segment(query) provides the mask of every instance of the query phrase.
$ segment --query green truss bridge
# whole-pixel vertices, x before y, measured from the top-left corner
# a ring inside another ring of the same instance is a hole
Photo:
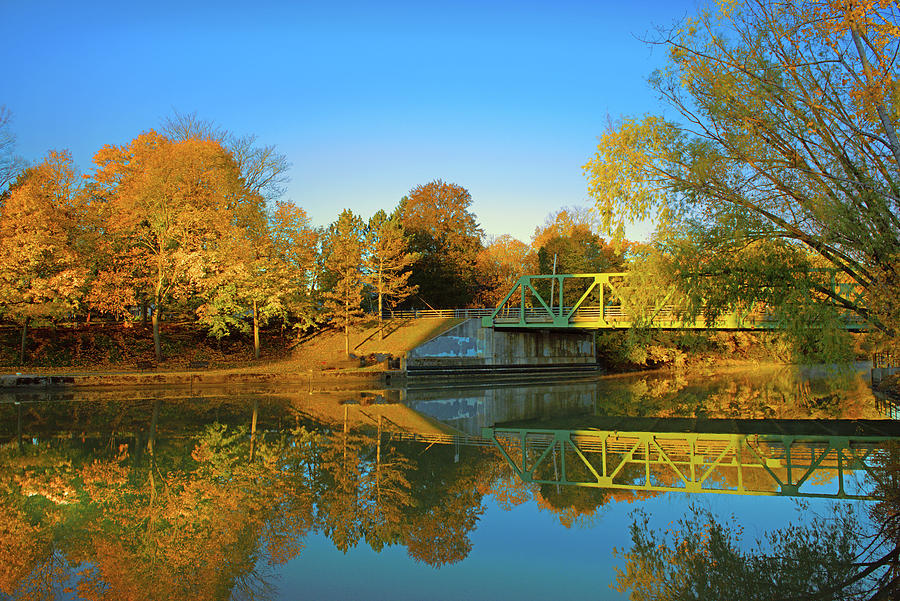
[[[622,329],[634,327],[636,321],[626,308],[629,292],[627,273],[589,273],[585,274],[527,275],[521,277],[499,305],[488,314],[480,314],[483,326],[498,329],[538,328],[543,329]],[[710,324],[703,318],[685,322],[675,314],[666,297],[661,299],[643,324],[660,329],[694,329],[747,330],[774,329],[778,327],[778,319],[764,306],[755,306],[746,311],[724,314]],[[854,303],[859,302],[862,292],[856,284],[836,281],[836,272],[831,272],[830,284],[833,297]],[[866,330],[868,325],[861,319],[847,312],[844,326],[850,330]]]
[[[875,500],[891,486],[888,466],[895,461],[900,444],[900,423],[894,420],[821,420],[612,417],[577,418],[577,428],[556,428],[510,424],[482,428],[481,436],[401,431],[385,432],[391,440],[445,445],[494,448],[523,483],[654,493],[676,492],[736,495],[867,500]]]
[[[894,420],[827,421],[821,420],[701,420],[681,418],[608,418],[594,428],[558,429],[513,426],[483,428],[482,438],[491,441],[518,477],[525,483],[655,492],[676,492],[869,500],[876,498],[872,491],[891,486],[883,467],[894,460],[900,439],[900,428]]]

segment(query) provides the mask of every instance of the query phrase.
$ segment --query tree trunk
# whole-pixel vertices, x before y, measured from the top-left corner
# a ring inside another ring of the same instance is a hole
[[[343,434],[342,440],[343,444],[343,466],[346,471],[347,440],[349,433],[348,417],[349,405],[344,404],[344,409]]]
[[[22,328],[19,363],[20,367],[25,365],[25,361],[26,351],[27,329],[30,317],[26,317],[23,323]]]
[[[152,324],[154,344],[155,355],[157,363],[162,362],[159,325],[159,304],[157,303],[152,312]]]
[[[253,302],[253,331],[254,353],[255,358],[257,361],[260,357],[259,323],[257,302],[255,299]]]
[[[346,357],[349,358],[350,356],[349,331],[350,312],[349,309],[349,299],[345,297],[345,323],[344,327],[345,337],[345,349]]]
[[[376,459],[376,508],[380,507],[380,478],[381,456],[382,426],[383,414],[379,414],[377,425],[377,436]]]
[[[383,312],[383,287],[382,280],[383,276],[382,272],[383,266],[379,263],[378,288],[378,308],[379,330],[379,339],[382,340],[384,339],[382,310]]]

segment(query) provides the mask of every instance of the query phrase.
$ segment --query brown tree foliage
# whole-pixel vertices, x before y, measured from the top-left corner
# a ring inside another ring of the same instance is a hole
[[[425,303],[435,307],[456,307],[465,306],[473,300],[475,294],[474,279],[478,253],[481,249],[483,233],[470,209],[472,198],[466,189],[456,184],[435,180],[426,184],[415,187],[401,201],[396,212],[403,227],[411,239],[410,249],[420,254],[420,258],[414,265],[410,283],[419,287],[418,297]]]
[[[509,235],[503,235],[491,241],[478,255],[477,262],[478,291],[475,300],[476,304],[487,307],[496,306],[512,288],[516,281],[523,275],[537,273],[537,255],[528,245]],[[515,304],[516,299],[510,299]]]

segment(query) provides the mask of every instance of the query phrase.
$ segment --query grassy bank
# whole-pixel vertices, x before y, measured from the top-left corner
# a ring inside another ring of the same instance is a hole
[[[0,328],[0,373],[29,373],[42,374],[119,372],[146,369],[151,362],[155,371],[176,371],[197,370],[270,373],[380,369],[389,358],[397,358],[410,349],[462,321],[454,319],[423,319],[419,320],[389,320],[385,322],[384,337],[379,336],[377,322],[363,323],[351,333],[351,359],[345,355],[343,332],[326,328],[298,338],[282,331],[262,331],[260,360],[254,359],[251,336],[237,335],[217,340],[196,327],[174,324],[162,324],[163,361],[155,365],[151,328],[138,325],[104,324],[73,327],[37,327],[29,329],[25,364],[19,364],[20,330],[10,327]]]

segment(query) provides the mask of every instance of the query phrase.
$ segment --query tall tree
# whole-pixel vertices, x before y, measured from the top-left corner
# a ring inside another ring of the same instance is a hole
[[[900,48],[900,15],[895,2],[810,0],[791,2],[754,0],[745,4],[722,3],[717,11],[704,13],[670,32],[659,41],[669,51],[669,63],[650,80],[655,89],[681,118],[680,124],[657,116],[624,120],[602,135],[596,155],[585,165],[590,191],[605,227],[618,232],[628,219],[657,216],[662,237],[681,240],[674,248],[689,266],[690,284],[740,291],[744,299],[788,281],[771,281],[759,264],[733,265],[727,270],[708,268],[705,261],[761,240],[777,240],[788,246],[805,248],[819,266],[834,266],[864,290],[859,300],[845,298],[812,270],[793,278],[795,292],[784,291],[780,297],[813,296],[821,305],[854,312],[885,331],[894,332],[900,324],[897,263],[900,248],[900,143],[897,136],[896,63]]]
[[[332,319],[334,323],[344,331],[346,355],[350,356],[350,327],[361,319],[363,312],[362,307],[364,283],[363,264],[363,253],[365,241],[364,223],[360,217],[345,209],[340,214],[338,220],[331,224],[326,234],[325,266],[332,274],[333,286],[323,291],[326,315]]]
[[[472,198],[466,189],[456,184],[435,180],[426,184],[415,187],[401,201],[396,212],[404,229],[411,239],[411,250],[421,255],[414,267],[410,282],[419,288],[418,297],[429,305],[447,307],[464,306],[472,301],[475,293],[475,269],[478,253],[481,249],[483,233],[470,209]]]
[[[97,169],[93,179],[93,192],[105,202],[106,232],[127,242],[134,258],[150,272],[149,290],[139,292],[148,295],[153,305],[152,322],[155,354],[158,361],[162,359],[159,324],[163,308],[174,299],[188,295],[207,274],[207,269],[221,241],[237,239],[243,234],[237,219],[246,211],[242,207],[253,199],[244,186],[237,168],[227,151],[214,141],[188,140],[176,143],[150,130],[123,147],[106,146],[94,156]],[[118,281],[123,288],[143,283],[129,281],[127,272],[119,272]]]
[[[22,324],[20,362],[24,363],[28,322],[34,318],[56,318],[71,314],[80,303],[84,285],[89,275],[85,263],[86,252],[85,241],[86,203],[69,153],[52,151],[42,163],[23,172],[11,188],[0,210],[0,312]]]
[[[389,309],[416,292],[418,288],[408,282],[412,273],[409,269],[420,257],[419,253],[408,252],[408,240],[397,218],[389,218],[383,210],[378,212],[370,219],[367,230],[367,243],[368,251],[366,258],[367,283],[372,286],[377,297],[377,306],[379,325],[379,335],[383,340],[383,310],[386,305]]]
[[[296,328],[305,329],[314,325],[317,317],[313,299],[319,245],[321,232],[312,226],[307,213],[301,208],[290,202],[275,202],[275,209],[271,212],[269,220],[275,261],[281,266],[280,277],[280,284],[285,294],[284,304],[287,318],[293,323]]]

